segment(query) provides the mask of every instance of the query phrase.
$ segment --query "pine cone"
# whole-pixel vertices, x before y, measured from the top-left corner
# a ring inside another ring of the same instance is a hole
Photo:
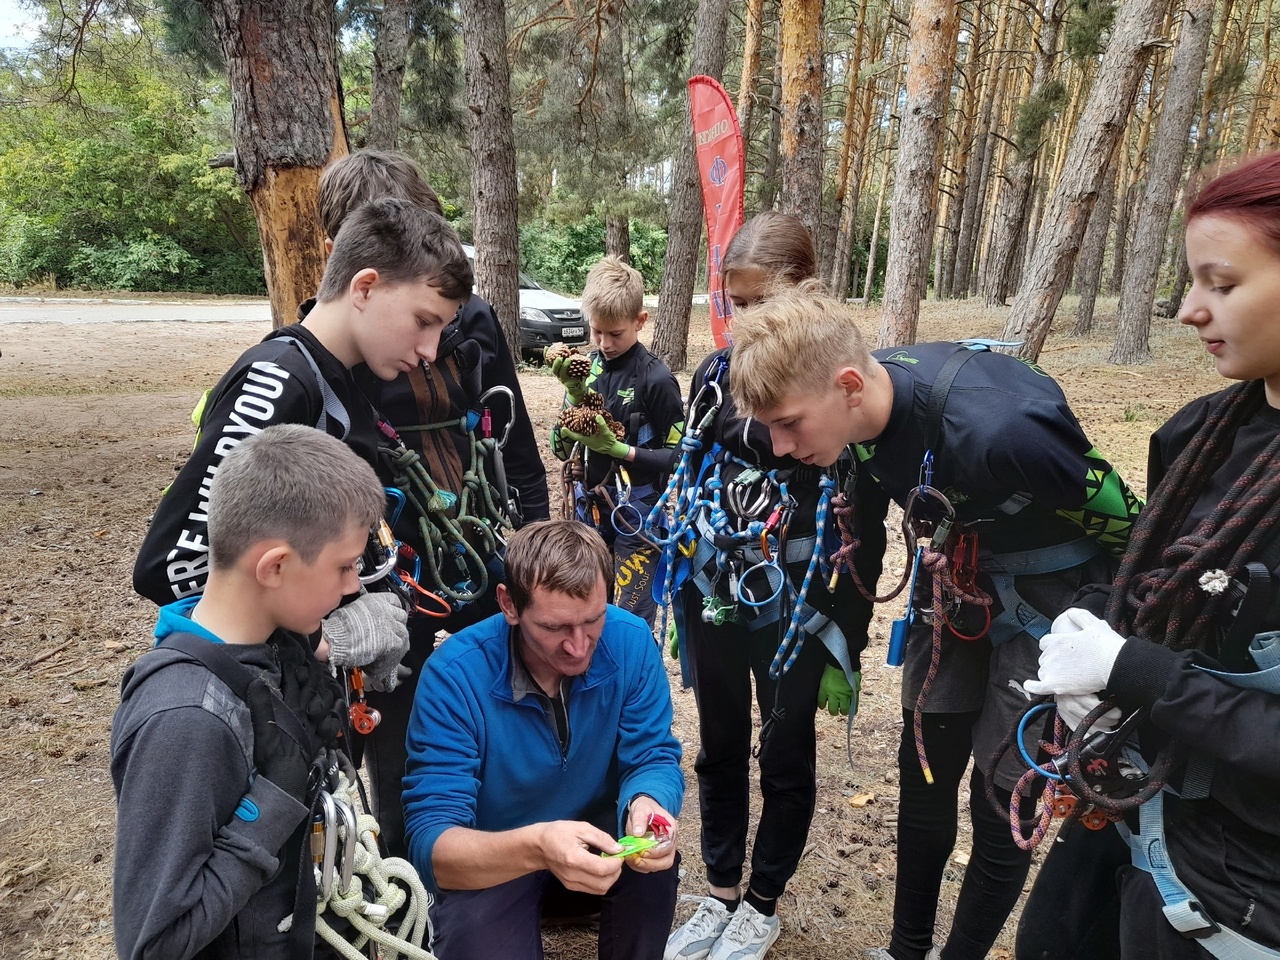
[[[569,376],[575,379],[584,380],[590,375],[592,367],[592,362],[591,357],[579,354],[576,351],[571,354],[568,368]]]
[[[582,409],[589,410],[593,412],[605,412],[604,398],[601,394],[595,391],[588,391],[578,405]]]
[[[544,359],[548,364],[556,360],[576,354],[575,349],[563,343],[555,343],[544,349]]]

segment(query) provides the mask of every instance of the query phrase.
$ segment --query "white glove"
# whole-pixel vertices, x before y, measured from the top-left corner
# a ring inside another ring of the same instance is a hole
[[[336,610],[323,620],[322,630],[330,646],[329,663],[338,667],[360,667],[366,672],[371,690],[390,693],[399,681],[397,667],[409,649],[408,614],[398,597],[391,592],[363,593],[356,600]]]
[[[1074,730],[1078,728],[1084,717],[1102,702],[1097,694],[1061,694],[1055,697],[1057,712],[1069,729]],[[1104,713],[1090,728],[1090,733],[1097,732],[1109,733],[1115,730],[1122,718],[1121,711],[1116,707]]]
[[[1032,695],[1092,694],[1105,689],[1121,648],[1126,641],[1105,622],[1084,609],[1069,608],[1054,621],[1050,632],[1041,638],[1038,679],[1027,680],[1023,688]]]

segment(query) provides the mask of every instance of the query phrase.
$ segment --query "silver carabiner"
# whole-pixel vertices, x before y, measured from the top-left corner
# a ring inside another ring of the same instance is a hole
[[[326,789],[320,795],[324,819],[324,853],[317,880],[318,897],[321,902],[327,902],[332,894],[338,837],[337,826],[338,815],[335,800]]]
[[[358,822],[356,814],[350,804],[335,798],[335,804],[345,832],[342,855],[339,893],[344,896],[348,893],[354,869],[359,838],[358,833]]]
[[[515,418],[515,400],[513,392],[509,387],[502,385],[495,385],[481,394],[477,402],[483,407],[490,396],[496,393],[503,393],[507,398],[509,414],[501,439],[496,442],[499,449],[505,449]]]

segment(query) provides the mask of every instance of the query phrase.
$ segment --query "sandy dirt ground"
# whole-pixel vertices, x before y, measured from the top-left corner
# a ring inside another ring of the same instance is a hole
[[[191,450],[191,405],[240,353],[269,329],[263,320],[179,322],[164,319],[165,309],[139,323],[84,305],[43,312],[12,305],[0,311],[0,728],[4,749],[0,751],[0,954],[8,958],[112,957],[110,873],[115,813],[108,767],[109,724],[124,669],[149,647],[155,609],[130,591],[131,564],[158,495]],[[896,673],[882,666],[889,623],[898,612],[891,606],[878,613],[865,659],[863,706],[853,725],[851,767],[847,759],[845,723],[819,714],[819,806],[798,874],[780,904],[784,935],[770,954],[778,960],[851,958],[887,941],[892,905],[897,787],[894,759],[900,726]],[[1084,340],[1055,334],[1042,357],[1043,366],[1060,380],[1091,437],[1141,489],[1149,433],[1186,401],[1222,386],[1194,337],[1171,321],[1157,321],[1152,342],[1158,361],[1138,368],[1107,365],[1115,303],[1101,305],[1098,332]],[[669,664],[690,787],[679,843],[685,858],[680,917],[703,890],[692,762],[698,747],[693,696],[679,689],[678,664]],[[920,340],[999,334],[1004,313],[962,304],[924,305]],[[559,406],[560,389],[548,372],[533,368],[520,374],[535,427],[544,437]],[[547,956],[564,960],[596,956],[590,932],[565,930],[547,935]],[[969,846],[965,825],[944,884],[937,937],[944,938]],[[691,363],[709,350],[704,313],[695,316]],[[858,324],[874,340],[878,310],[854,307]],[[991,956],[1011,957],[1013,920]],[[885,564],[890,571],[903,560],[900,549]],[[1070,327],[1068,301],[1059,324]]]

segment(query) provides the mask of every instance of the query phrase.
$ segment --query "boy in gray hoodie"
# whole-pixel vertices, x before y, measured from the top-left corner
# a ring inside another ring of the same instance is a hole
[[[346,595],[359,591],[358,566],[372,524],[382,516],[385,494],[371,467],[342,442],[308,426],[285,424],[268,427],[235,447],[221,463],[211,487],[207,521],[212,568],[203,594],[169,604],[159,611],[155,646],[126,672],[111,734],[111,771],[118,802],[114,894],[115,941],[120,958],[253,958],[269,960],[310,956],[314,937],[314,898],[288,932],[278,929],[299,898],[299,858],[309,817],[311,767],[339,734],[341,690],[304,640]],[[246,692],[238,693],[222,677],[252,675]],[[200,657],[178,648],[195,642],[216,648]],[[230,675],[204,665],[230,658]]]

